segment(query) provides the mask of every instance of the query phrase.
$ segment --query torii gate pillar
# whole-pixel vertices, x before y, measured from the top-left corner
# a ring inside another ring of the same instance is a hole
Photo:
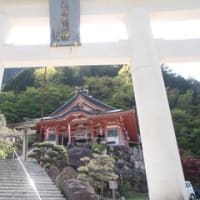
[[[1,93],[3,79],[4,72],[4,68],[3,65],[0,64],[0,91]]]
[[[167,98],[161,71],[159,60],[154,43],[150,25],[150,20],[147,12],[142,8],[136,8],[129,14],[128,27],[130,33],[132,49],[132,73],[137,109],[142,142],[147,178],[150,200],[186,200],[186,192],[183,173],[180,160],[176,139]]]
[[[6,36],[8,31],[9,25],[8,19],[3,15],[0,14],[0,28],[1,32],[0,41],[0,46],[3,46],[5,41]],[[2,83],[3,79],[4,69],[3,65],[0,63],[0,93],[1,91]]]

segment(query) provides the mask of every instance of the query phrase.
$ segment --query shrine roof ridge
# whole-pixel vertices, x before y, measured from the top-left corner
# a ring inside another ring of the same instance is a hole
[[[79,93],[83,96],[88,100],[93,102],[93,103],[98,105],[101,106],[105,107],[112,110],[113,110],[117,109],[113,107],[95,98],[86,94],[85,92],[80,91]]]
[[[103,107],[110,110],[110,111],[115,110],[117,109],[109,105],[104,103],[93,97],[88,95],[84,92],[83,91],[79,91],[75,96],[70,99],[56,110],[47,116],[48,117],[52,117],[56,115],[58,113],[63,109],[66,108],[66,107],[71,105],[73,101],[74,102],[79,96],[81,96],[90,102],[91,102],[96,105]]]

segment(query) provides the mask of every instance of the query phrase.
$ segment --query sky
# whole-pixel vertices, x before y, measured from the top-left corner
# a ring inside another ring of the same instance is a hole
[[[199,38],[200,40],[200,20],[197,20],[193,19],[195,20],[176,21],[170,22],[172,21],[165,21],[165,23],[164,23],[160,21],[154,22],[151,24],[154,37],[156,38],[160,38],[168,40],[174,40],[191,39],[195,39]],[[200,81],[200,62],[188,62],[186,63],[164,63],[170,68],[174,71],[173,72],[182,76],[187,79],[193,78],[199,81]]]
[[[172,69],[173,72],[177,74],[182,76],[187,79],[195,79],[199,81],[200,81],[200,63],[196,62],[190,62],[192,63],[187,62],[189,63],[166,63],[167,67],[168,65],[170,69]]]
[[[81,43],[108,42],[116,42],[120,40],[128,40],[128,35],[125,24],[119,21],[120,22],[110,23],[112,22],[93,24],[81,24],[80,30],[81,38]],[[152,22],[151,25],[154,38],[160,38],[168,40],[172,40],[191,39],[200,38],[200,20],[188,20],[186,21],[165,21],[164,23],[160,21]],[[40,24],[42,25],[34,24],[26,24],[26,26],[18,24],[12,28],[10,33],[7,38],[6,42],[7,44],[22,45],[26,45],[49,44],[50,39],[49,35],[49,28],[48,24]],[[200,82],[200,63],[190,62],[192,63],[164,63],[176,73],[183,76],[185,78],[192,78],[196,79]]]

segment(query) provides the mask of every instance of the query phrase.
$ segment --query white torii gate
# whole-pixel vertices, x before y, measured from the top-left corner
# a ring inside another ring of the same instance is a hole
[[[73,47],[51,48],[47,45],[27,46],[13,46],[5,44],[5,37],[9,30],[10,26],[22,20],[30,24],[37,21],[38,25],[41,21],[49,23],[49,7],[48,0],[36,0],[32,1],[22,0],[18,1],[12,0],[0,0],[0,28],[1,32],[0,45],[0,82],[1,82],[4,67],[21,67],[44,66],[52,66],[120,64],[132,64],[132,74],[134,85],[134,90],[138,112],[139,123],[143,148],[149,192],[149,196],[151,200],[187,200],[182,169],[173,126],[163,80],[160,67],[160,62],[179,61],[200,61],[200,40],[167,41],[163,40],[154,40],[149,21],[158,19],[162,20],[191,19],[200,18],[200,0],[175,0],[171,1],[151,0],[153,1],[143,0],[81,0],[81,23],[100,22],[111,20],[122,20],[127,26],[129,34],[129,40],[116,43],[106,43],[84,44],[80,47]]]

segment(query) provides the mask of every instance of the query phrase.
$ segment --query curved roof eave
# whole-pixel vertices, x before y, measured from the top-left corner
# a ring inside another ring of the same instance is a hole
[[[113,107],[100,101],[97,99],[88,95],[83,92],[79,91],[77,94],[65,103],[53,112],[46,117],[51,117],[55,115],[60,112],[60,111],[68,106],[70,106],[70,104],[76,100],[79,96],[81,96],[92,103],[105,108],[110,110],[114,110],[117,109]]]
[[[96,116],[105,115],[116,114],[129,112],[134,110],[133,109],[125,111],[119,109],[117,110],[113,110],[112,112],[108,111],[100,112],[91,112],[83,110],[78,110],[74,111],[74,110],[67,112],[61,115],[49,117],[44,117],[43,120],[52,120],[61,119],[70,114],[81,113],[83,113],[87,115],[91,115]]]

